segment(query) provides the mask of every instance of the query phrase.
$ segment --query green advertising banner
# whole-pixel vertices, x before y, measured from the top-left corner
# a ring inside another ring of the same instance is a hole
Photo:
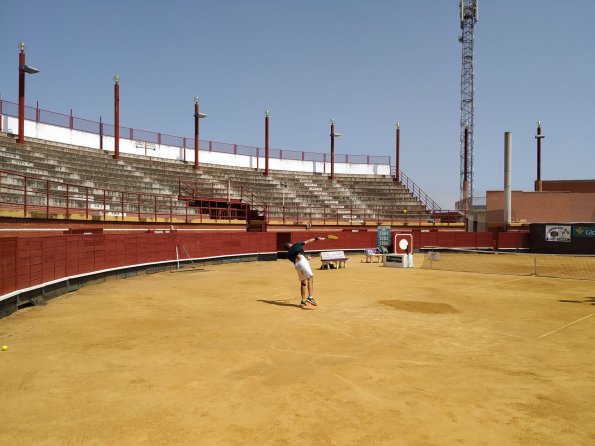
[[[595,226],[574,226],[572,229],[572,236],[577,237],[588,237],[595,238]]]

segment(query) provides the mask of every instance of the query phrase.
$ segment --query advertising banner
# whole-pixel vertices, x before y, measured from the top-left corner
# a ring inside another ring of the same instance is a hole
[[[574,226],[572,229],[572,236],[577,237],[586,237],[595,238],[595,226]]]
[[[571,226],[561,225],[546,225],[545,236],[546,241],[559,242],[571,242]]]

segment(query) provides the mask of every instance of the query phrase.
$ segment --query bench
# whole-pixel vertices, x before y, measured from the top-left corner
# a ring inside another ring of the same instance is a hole
[[[365,263],[375,263],[373,259],[377,259],[377,263],[380,263],[383,258],[383,255],[378,248],[374,248],[376,249],[366,249],[365,252]],[[364,260],[361,261],[364,262]]]
[[[331,269],[331,267],[340,268],[341,266],[346,267],[346,262],[350,259],[345,256],[343,251],[323,251],[320,253],[321,265],[321,269]]]

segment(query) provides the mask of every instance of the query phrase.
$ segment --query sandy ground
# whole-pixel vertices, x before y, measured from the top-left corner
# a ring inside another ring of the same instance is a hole
[[[51,301],[47,306],[24,309],[0,321],[0,342],[10,348],[0,353],[0,445],[13,445],[561,445],[595,445],[595,281],[588,281],[391,268],[360,262],[361,257],[353,256],[346,269],[315,271],[317,309],[300,310],[297,277],[288,260],[207,266],[204,272],[162,273],[93,285]]]

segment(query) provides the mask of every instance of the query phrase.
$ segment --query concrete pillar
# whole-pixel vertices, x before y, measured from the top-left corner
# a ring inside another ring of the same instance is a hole
[[[511,223],[511,181],[512,159],[512,136],[511,132],[505,132],[504,149],[504,224],[505,231],[506,229],[507,231]]]

